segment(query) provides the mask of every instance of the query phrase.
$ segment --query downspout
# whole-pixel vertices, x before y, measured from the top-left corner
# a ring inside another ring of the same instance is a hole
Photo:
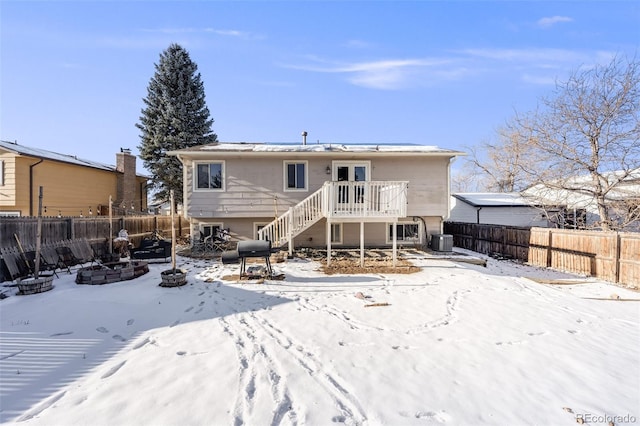
[[[38,162],[35,163],[30,165],[29,174],[29,216],[33,217],[34,216],[33,209],[33,202],[34,204],[33,195],[33,168],[44,161],[44,159],[40,158]]]
[[[482,210],[482,207],[478,207],[476,210],[477,220],[477,224],[480,224],[480,210]]]

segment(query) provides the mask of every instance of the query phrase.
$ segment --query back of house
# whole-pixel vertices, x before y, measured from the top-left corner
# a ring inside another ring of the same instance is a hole
[[[192,235],[210,235],[227,228],[235,240],[268,238],[278,247],[295,241],[295,246],[322,247],[327,245],[347,247],[359,246],[363,240],[367,247],[391,245],[394,235],[401,244],[421,245],[428,240],[428,234],[442,233],[442,224],[449,214],[449,177],[451,160],[463,152],[422,145],[353,145],[331,144],[301,145],[250,143],[217,143],[169,152],[179,158],[183,165],[185,215],[192,223]]]

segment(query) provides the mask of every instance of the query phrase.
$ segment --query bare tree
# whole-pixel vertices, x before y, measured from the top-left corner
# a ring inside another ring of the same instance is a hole
[[[637,61],[615,56],[608,65],[598,65],[573,71],[566,82],[557,82],[553,96],[542,98],[537,110],[524,114],[517,114],[502,131],[500,143],[486,146],[489,162],[477,162],[478,168],[484,165],[485,172],[494,177],[498,190],[518,190],[527,187],[526,194],[537,197],[538,204],[553,204],[588,209],[592,206],[597,219],[594,225],[604,230],[617,229],[638,224],[638,207],[640,195],[640,66]]]
[[[497,130],[498,139],[494,142],[483,142],[479,148],[469,147],[470,156],[467,160],[475,171],[474,176],[487,191],[498,192],[518,192],[526,188],[531,182],[531,147],[528,143],[528,138],[524,138],[519,129],[515,128],[513,123],[508,123]]]

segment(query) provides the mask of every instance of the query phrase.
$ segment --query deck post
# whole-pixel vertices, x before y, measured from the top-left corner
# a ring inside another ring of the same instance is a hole
[[[360,266],[364,268],[364,222],[360,222]]]
[[[289,257],[293,256],[293,222],[294,224],[293,215],[293,207],[289,207],[288,222],[288,239]]]
[[[331,223],[329,219],[327,219],[326,224],[326,231],[327,251],[327,267],[329,267],[331,262]]]
[[[397,219],[394,219],[393,226],[392,234],[393,238],[392,247],[392,260],[394,269],[396,267],[397,259]]]

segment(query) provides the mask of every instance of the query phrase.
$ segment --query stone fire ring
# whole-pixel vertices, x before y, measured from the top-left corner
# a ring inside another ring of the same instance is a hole
[[[134,279],[149,272],[148,263],[141,261],[133,261],[129,262],[121,262],[107,263],[99,265],[95,265],[78,270],[75,283],[80,284],[99,285]]]

